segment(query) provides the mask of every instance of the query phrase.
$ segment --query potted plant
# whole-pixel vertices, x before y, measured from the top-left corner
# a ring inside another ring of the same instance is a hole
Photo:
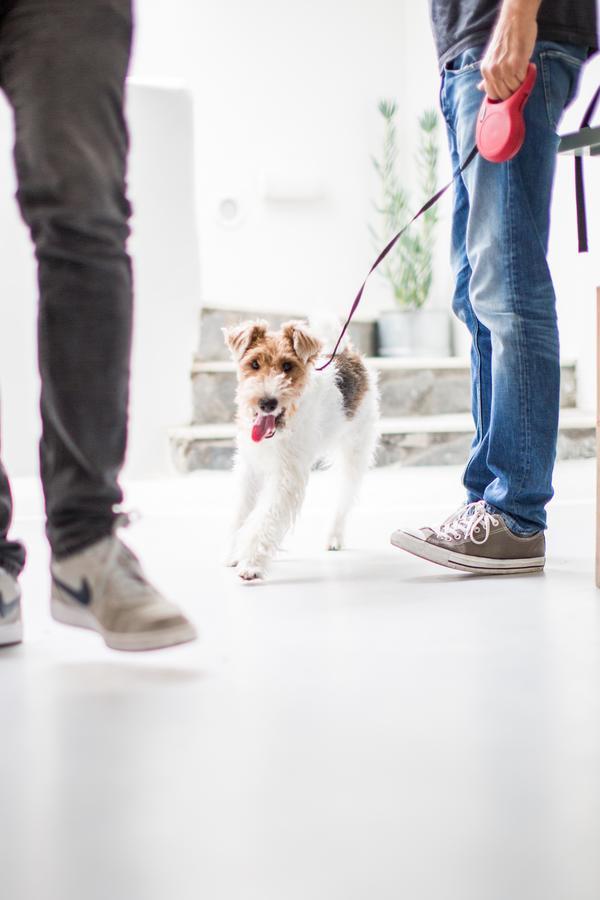
[[[437,210],[434,206],[421,216],[404,234],[382,264],[379,271],[390,287],[395,309],[382,312],[377,322],[379,355],[384,356],[448,356],[450,351],[450,320],[448,311],[427,305],[432,286],[434,238],[438,219]],[[380,181],[381,197],[375,208],[378,214],[378,226],[370,228],[375,246],[379,249],[409,221],[411,214],[410,195],[401,184],[398,174],[398,154],[396,120],[397,104],[392,100],[381,100],[377,106],[384,121],[384,137],[381,159],[373,158],[372,162]],[[419,119],[419,142],[416,158],[419,188],[422,199],[417,208],[436,191],[438,148],[437,140],[438,118],[435,110],[425,110]]]

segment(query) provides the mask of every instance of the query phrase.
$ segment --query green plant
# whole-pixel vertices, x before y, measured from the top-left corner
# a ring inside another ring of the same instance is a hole
[[[382,264],[379,271],[390,285],[395,299],[399,306],[405,309],[418,309],[424,305],[430,293],[433,273],[433,238],[438,219],[437,212],[434,206],[420,217],[404,234]],[[398,175],[398,153],[396,121],[397,105],[394,100],[380,100],[378,108],[384,120],[384,138],[381,159],[372,158],[373,165],[379,177],[381,188],[381,202],[374,205],[379,217],[379,228],[370,227],[375,246],[379,249],[409,221],[411,213],[409,192],[401,185]],[[437,138],[438,118],[435,110],[426,110],[419,118],[419,142],[416,157],[419,187],[423,202],[436,191],[438,147]]]

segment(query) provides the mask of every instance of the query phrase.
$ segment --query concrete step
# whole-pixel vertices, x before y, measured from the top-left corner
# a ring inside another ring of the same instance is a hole
[[[472,421],[469,413],[457,413],[432,416],[412,416],[381,419],[381,438],[376,464],[380,466],[393,464],[412,465],[429,465],[462,464],[467,460],[473,433]],[[173,459],[178,470],[185,472],[201,469],[229,469],[233,460],[235,426],[230,423],[211,424],[186,426],[172,429],[170,436]],[[596,450],[595,414],[568,407],[561,412],[558,452],[558,459],[577,459],[594,457]]]
[[[368,363],[378,374],[381,397],[381,412],[384,417],[445,414],[468,412],[470,408],[470,372],[468,359],[454,357],[439,359],[394,359],[373,357],[368,359]],[[234,397],[236,385],[235,367],[232,361],[196,361],[192,367],[193,424],[229,423],[234,420]],[[565,360],[561,368],[561,404],[563,408],[573,408],[576,404],[576,368],[573,362]]]

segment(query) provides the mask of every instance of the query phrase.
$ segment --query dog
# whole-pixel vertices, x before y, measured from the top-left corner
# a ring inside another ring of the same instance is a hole
[[[237,366],[237,451],[234,469],[238,480],[238,507],[228,565],[237,566],[240,579],[251,581],[263,578],[284,537],[300,513],[310,472],[319,462],[332,456],[339,457],[341,480],[340,495],[327,542],[328,550],[340,550],[343,546],[345,523],[363,477],[373,461],[378,435],[378,398],[376,378],[367,368],[362,357],[347,343],[324,372],[315,370],[324,345],[306,322],[292,321],[283,324],[279,331],[271,331],[267,321],[256,319],[223,330],[225,341]]]

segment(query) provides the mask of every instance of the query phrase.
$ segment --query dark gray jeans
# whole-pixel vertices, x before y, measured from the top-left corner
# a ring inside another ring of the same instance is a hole
[[[40,461],[46,508],[48,538],[54,555],[66,556],[110,533],[115,517],[113,507],[122,501],[118,478],[126,447],[132,312],[131,264],[126,251],[129,211],[125,185],[128,135],[123,112],[124,86],[130,52],[132,21],[130,0],[0,0],[0,85],[13,109],[15,125],[15,160],[18,182],[17,200],[34,242],[38,264],[39,300],[38,337],[43,434],[40,447]],[[6,475],[0,463],[0,565],[18,574],[25,562],[23,545],[7,538],[13,507]]]

